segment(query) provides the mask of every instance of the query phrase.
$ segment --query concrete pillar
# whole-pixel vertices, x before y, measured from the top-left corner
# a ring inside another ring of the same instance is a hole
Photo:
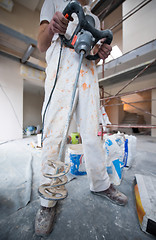
[[[156,115],[156,101],[152,101],[151,104],[151,108],[152,114]],[[152,99],[156,99],[156,89],[153,89],[152,92]],[[152,125],[156,125],[156,118],[155,117],[151,117],[151,123]],[[151,135],[152,137],[156,137],[156,129],[152,129],[151,131]]]

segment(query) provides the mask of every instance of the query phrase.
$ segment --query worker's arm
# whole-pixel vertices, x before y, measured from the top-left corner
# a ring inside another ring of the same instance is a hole
[[[98,53],[98,54],[100,58],[95,61],[96,63],[97,64],[100,60],[101,59],[105,60],[110,54],[112,50],[112,47],[109,45],[103,42],[106,40],[104,38],[101,42],[101,43],[100,47],[99,45],[96,45],[94,48],[94,54]]]
[[[46,51],[50,46],[54,35],[56,33],[64,35],[66,31],[69,21],[70,20],[67,20],[61,12],[56,12],[53,17],[50,23],[47,21],[42,21],[40,26],[39,29],[38,39],[38,43],[37,45],[39,50],[42,52]]]

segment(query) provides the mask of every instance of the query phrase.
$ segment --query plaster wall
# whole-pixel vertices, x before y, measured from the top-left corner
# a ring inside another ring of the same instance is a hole
[[[33,93],[26,91],[24,91],[23,98],[23,123],[24,129],[29,125],[37,126],[39,124],[42,129],[42,121],[41,114],[44,97],[39,93]]]
[[[122,18],[122,6],[121,4],[118,8],[113,11],[110,15],[105,18],[104,23],[104,27],[105,29],[109,29],[115,24]],[[122,41],[122,24],[119,25],[119,26],[113,29],[112,28],[113,36],[113,40],[111,45],[112,47],[116,45],[120,48],[121,52],[123,50]]]
[[[151,73],[153,74],[150,74],[138,77],[135,81],[124,89],[121,93],[127,92],[144,89],[154,86],[156,86],[156,73]],[[113,114],[120,108],[117,106],[112,107],[114,108],[110,107],[109,109],[107,108],[108,117],[110,114],[112,123],[116,123],[117,124],[121,123],[122,120],[124,116],[122,109],[120,109],[120,113],[122,114]],[[152,112],[155,116],[156,114],[156,103],[155,101],[151,101],[149,105],[149,102],[137,104],[133,104],[136,106],[145,110],[149,112]],[[124,82],[117,83],[110,86],[105,86],[104,90],[112,95],[114,95],[129,81],[124,81]],[[141,111],[137,111],[138,114],[143,115],[147,125],[153,124],[154,126],[156,123],[156,118],[152,117],[151,119],[151,116]],[[146,93],[144,93],[144,95],[143,99],[147,99],[151,98],[152,99],[156,99],[156,94],[155,90],[152,90],[152,92],[146,96],[145,97]],[[151,131],[151,134],[153,137],[156,136],[156,131],[155,129]],[[136,110],[132,110],[132,108],[129,110],[132,112],[136,112]],[[133,99],[133,94],[132,97]]]
[[[23,84],[23,80],[21,76],[20,75],[20,63],[19,63],[1,55],[0,56],[0,107],[1,111],[0,118],[0,142],[4,142],[10,140],[22,138],[23,134]]]
[[[13,8],[12,12],[9,12],[1,8],[0,9],[0,23],[13,29],[29,37],[34,39],[37,40],[38,29],[39,25],[39,15],[40,15],[39,11],[32,11],[24,7],[17,3],[15,3]]]
[[[156,101],[153,101],[152,104],[152,112],[155,116],[156,114]],[[152,99],[156,99],[156,89],[155,89],[153,90],[152,91]],[[153,125],[156,125],[156,118],[154,117],[152,117],[151,120]],[[152,129],[151,132],[152,136],[156,136],[156,129]]]
[[[156,31],[154,30],[156,25],[156,1],[154,0],[150,2],[145,6],[129,18],[123,22],[123,53],[129,52],[130,51],[146,43],[155,39],[156,39]],[[127,14],[127,13],[143,1],[141,0],[125,0],[123,4],[122,13],[123,11],[123,16]]]

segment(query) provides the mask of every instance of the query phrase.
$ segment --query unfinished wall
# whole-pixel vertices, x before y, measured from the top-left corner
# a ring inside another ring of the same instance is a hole
[[[151,123],[151,116],[147,114],[144,112],[140,112],[137,108],[143,109],[151,113],[151,91],[146,91],[141,93],[129,95],[128,96],[122,97],[122,100],[133,105],[134,106],[132,106],[128,104],[124,104],[124,111],[126,111],[130,113],[136,113],[143,116],[144,119],[146,123],[146,125],[150,125]],[[132,107],[135,106],[136,108]]]
[[[156,86],[156,73],[151,73],[153,74],[150,74],[139,77],[131,84],[122,91],[122,93],[127,92],[144,89],[154,86]],[[110,86],[105,86],[105,91],[111,93],[109,94],[114,95],[129,81],[123,81],[125,82],[120,82],[112,85]],[[156,110],[155,112],[156,106],[155,100],[150,102],[146,103],[146,107],[144,103],[140,103],[140,105],[139,106],[135,104],[133,104],[147,111],[150,111],[150,109],[152,113],[156,115]],[[111,116],[112,123],[120,123],[118,114],[114,114],[115,110],[110,108],[108,114],[108,115],[112,115]],[[156,118],[152,118],[148,115],[140,111],[140,115],[143,115],[146,122],[146,124],[156,124]],[[154,99],[156,99],[156,94],[155,90],[152,90],[151,98]],[[151,134],[153,137],[156,136],[156,130],[152,130]],[[119,108],[116,106],[114,106],[115,109]],[[132,107],[131,110],[132,112]],[[139,114],[139,111],[138,112]],[[121,122],[121,119],[120,120]]]
[[[152,112],[155,116],[156,114],[156,101],[153,101],[152,102]],[[152,92],[152,99],[154,100],[155,99],[156,100],[156,89],[153,89]],[[156,118],[152,117],[151,119],[152,121],[152,125],[156,125]],[[152,136],[155,136],[156,138],[156,129],[152,129],[151,132],[152,132]]]
[[[16,3],[15,2],[13,9],[11,13],[1,8],[0,9],[0,23],[9,27],[19,32],[36,40],[37,38],[38,29],[39,25],[39,11],[32,11],[28,9],[23,7],[20,4]]]
[[[113,99],[109,101],[106,108],[105,109],[111,123],[112,124],[120,124],[120,123],[122,120],[124,116],[123,105],[118,105],[121,104],[121,100],[116,98],[117,99]],[[118,128],[114,127],[112,127],[111,130],[118,130]]]
[[[23,125],[25,130],[26,126],[31,125],[35,126],[40,125],[41,129],[42,128],[42,124],[41,113],[44,97],[39,92],[37,93],[33,93],[26,91],[24,91],[23,98]]]
[[[22,138],[23,130],[22,132],[23,124],[23,80],[21,76],[20,75],[20,63],[19,63],[1,55],[0,56],[0,110],[1,108],[0,117],[0,142],[4,142],[10,140]]]
[[[123,53],[129,52],[130,51],[146,43],[155,39],[156,39],[156,33],[155,29],[156,23],[156,1],[154,0],[153,0],[140,10],[129,18],[123,22]],[[141,0],[125,0],[123,4],[123,16],[140,3],[143,1]]]
[[[122,6],[121,4],[118,8],[113,11],[110,15],[105,18],[104,23],[104,28],[106,29],[110,29],[111,25],[112,26],[119,21],[122,17]],[[120,49],[121,51],[123,50],[122,41],[122,24],[120,24],[120,25],[112,30],[113,32],[113,40],[111,45],[113,46],[117,45]]]

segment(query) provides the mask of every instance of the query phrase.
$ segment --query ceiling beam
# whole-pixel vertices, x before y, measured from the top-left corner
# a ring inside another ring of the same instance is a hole
[[[126,0],[100,0],[95,3],[97,4],[94,4],[91,10],[93,14],[97,15],[100,20],[101,21],[102,21],[112,12],[124,2]]]
[[[37,45],[37,41],[25,35],[10,28],[1,24],[0,25],[0,45],[3,47],[2,50],[5,48],[5,49],[9,49],[8,50],[9,55],[12,52],[17,53],[17,56],[19,56],[19,54],[22,58],[23,56],[26,52],[29,46],[31,45],[34,47],[34,51],[32,51],[31,56],[37,59],[45,62],[45,53],[42,53],[38,50]]]

